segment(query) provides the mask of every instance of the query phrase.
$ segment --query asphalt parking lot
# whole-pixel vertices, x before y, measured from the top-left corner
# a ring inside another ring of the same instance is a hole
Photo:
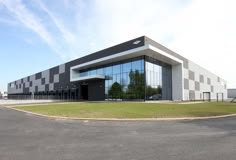
[[[50,160],[54,159],[59,160],[133,160],[156,160],[160,159],[191,160],[235,160],[236,154],[236,117],[206,120],[181,121],[134,122],[89,121],[67,120],[60,120],[48,119],[27,114],[6,108],[0,106],[0,160]]]

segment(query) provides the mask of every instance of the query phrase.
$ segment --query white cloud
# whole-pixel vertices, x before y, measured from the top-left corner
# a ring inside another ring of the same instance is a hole
[[[182,11],[178,14],[173,16],[169,22],[169,26],[175,26],[169,29],[173,30],[173,35],[174,39],[172,43],[168,44],[172,49],[185,56],[208,69],[224,78],[228,81],[229,87],[236,87],[236,78],[233,74],[235,66],[236,50],[234,46],[234,42],[236,41],[236,30],[235,32],[236,24],[236,14],[234,10],[235,2],[231,1],[208,0],[208,1],[199,0],[193,2],[189,7]]]
[[[8,10],[14,14],[18,20],[28,28],[35,32],[36,33],[44,40],[49,44],[52,44],[53,42],[53,41],[50,35],[44,27],[40,22],[41,20],[32,13],[22,4],[20,0],[13,0],[15,1],[9,0],[2,0],[1,2],[6,6]]]
[[[40,0],[38,0],[34,2],[37,2],[42,10],[47,13],[51,20],[52,20],[56,27],[55,29],[58,29],[60,31],[61,35],[64,40],[65,44],[60,44],[63,46],[65,46],[63,50],[64,51],[63,55],[65,56],[66,55],[69,59],[73,59],[73,58],[77,57],[76,52],[77,48],[78,50],[77,43],[78,37],[76,37],[76,34],[73,34],[72,31],[68,30],[58,17],[56,17],[54,13],[46,7],[46,5]]]
[[[107,46],[128,40],[142,35],[146,35],[153,39],[162,43],[171,49],[226,79],[228,81],[229,87],[236,87],[236,77],[233,75],[235,66],[236,52],[234,45],[236,38],[236,20],[236,12],[234,8],[236,2],[232,0],[225,1],[217,0],[201,0],[191,1],[190,3],[182,4],[179,1],[174,3],[173,1],[159,1],[149,0],[145,1],[139,0],[134,1],[132,0],[127,1],[123,0],[116,1],[102,0],[97,0],[95,3],[95,16],[97,20],[93,21],[97,23],[96,28],[98,31],[94,37],[100,41],[102,47]]]
[[[103,0],[85,1],[81,0],[75,1],[64,0],[61,5],[56,6],[63,12],[61,14],[52,9],[48,1],[38,1],[41,10],[50,18],[54,25],[49,24],[41,14],[28,8],[19,0],[0,0],[8,9],[12,13],[16,16],[18,20],[28,28],[36,33],[56,52],[64,59],[71,59],[77,56],[82,56],[106,47],[140,36],[145,35],[161,43],[180,54],[201,65],[224,78],[228,81],[230,87],[236,87],[236,76],[233,76],[235,66],[236,52],[234,45],[236,41],[236,12],[234,8],[236,5],[234,0],[229,0],[225,1],[219,0],[194,0],[192,1],[176,0]],[[59,16],[66,12],[74,12],[72,17]],[[54,32],[59,30],[59,34]],[[75,28],[68,27],[68,25],[72,26]]]
[[[76,41],[76,38],[70,31],[66,29],[63,23],[61,23],[59,19],[48,9],[42,1],[39,0],[35,2],[38,2],[39,6],[46,12],[55,24],[56,26],[62,34],[65,40],[70,44],[72,43],[73,45]]]
[[[162,25],[167,22],[169,18],[178,12],[188,4],[182,3],[183,1],[145,0],[112,0],[114,1],[106,0],[96,0],[90,5],[89,16],[86,21],[83,21],[83,17],[79,16],[77,20],[78,24],[78,28],[86,26],[85,32],[87,36],[88,41],[93,41],[95,49],[102,49],[133,38],[144,35],[150,36],[152,38],[156,38],[156,40],[160,40],[169,41],[171,37],[172,30],[167,30],[165,25]]]
[[[55,53],[59,54],[60,57],[65,60],[66,59],[71,58],[63,52],[62,49],[61,45],[56,42],[56,41],[45,26],[44,25],[41,18],[28,9],[21,1],[22,0],[1,0],[0,3],[1,3],[14,15],[16,19],[20,22],[27,28],[33,31],[34,32],[55,51]]]

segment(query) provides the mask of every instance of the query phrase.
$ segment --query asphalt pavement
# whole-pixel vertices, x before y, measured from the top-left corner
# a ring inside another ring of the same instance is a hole
[[[0,107],[0,160],[172,160],[236,160],[236,117],[223,118],[206,120],[178,121],[157,121],[153,122],[137,121],[127,122],[129,121],[91,121],[71,120],[49,119],[28,114],[16,111],[8,108]]]

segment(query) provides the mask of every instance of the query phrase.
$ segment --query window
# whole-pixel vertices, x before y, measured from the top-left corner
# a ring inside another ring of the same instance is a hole
[[[119,73],[120,74],[116,74],[116,83],[117,81],[120,85],[121,83],[121,74]]]
[[[88,73],[89,76],[96,75],[96,70],[90,70]]]
[[[171,70],[171,66],[167,64],[165,64],[157,60],[151,58],[147,58],[148,62],[147,60],[145,63],[146,67],[146,99],[151,100],[152,100],[171,99],[172,93],[171,94],[172,86],[172,81],[171,74],[172,76]],[[151,62],[149,62],[150,59]],[[164,89],[164,93],[163,91]]]
[[[85,72],[81,72],[80,75],[80,77],[83,77],[88,76],[88,72],[86,70]]]
[[[129,81],[128,83],[128,73],[123,73],[122,76],[122,85],[124,85],[124,86],[128,85]]]
[[[97,75],[104,75],[104,69],[103,68],[99,68],[98,70],[97,68]]]
[[[103,75],[106,77],[105,82],[105,95],[106,99],[144,99],[144,91],[145,87],[144,80],[145,82],[144,69],[144,59],[139,59],[139,61],[136,57],[135,60],[131,59],[130,58],[129,62],[125,62],[125,63],[121,61],[120,64],[116,64],[108,66],[98,66],[101,67],[96,69],[90,70],[81,70],[80,73],[80,77],[82,77],[90,75]],[[150,65],[152,65],[153,66],[154,65],[150,63]]]
[[[120,75],[121,71],[121,65],[120,64],[118,65],[114,65],[113,68],[113,74],[118,74],[119,73]]]
[[[133,61],[132,64],[132,69],[133,71],[138,70],[142,70],[141,60],[137,60],[139,61]]]
[[[105,86],[107,89],[109,85],[109,81],[107,79],[105,82]]]
[[[146,69],[150,71],[153,71],[153,64],[149,62],[146,62]]]
[[[131,70],[131,62],[129,62],[122,65],[122,71],[125,72],[130,72]]]
[[[105,75],[111,75],[112,73],[112,67],[110,66],[105,68],[104,69]]]

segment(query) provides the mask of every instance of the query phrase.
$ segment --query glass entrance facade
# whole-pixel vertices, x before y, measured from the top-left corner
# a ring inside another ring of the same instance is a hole
[[[110,65],[100,66],[96,68],[92,68],[87,70],[81,70],[80,73],[80,77],[86,76],[97,75],[103,75],[106,77],[105,80],[105,99],[108,100],[121,100],[140,99],[144,100],[145,90],[144,63],[144,57],[140,57],[138,58],[132,59],[115,63]]]
[[[146,57],[145,59],[146,81],[146,92],[145,96],[146,100],[171,100],[172,98],[172,69],[171,65],[165,63],[150,57]]]
[[[112,64],[106,65],[79,71],[79,77],[97,75],[101,75],[105,76],[105,99],[108,100],[154,100],[171,99],[172,92],[171,91],[171,66],[151,58],[142,56],[137,58],[131,59],[124,61],[117,62]]]

